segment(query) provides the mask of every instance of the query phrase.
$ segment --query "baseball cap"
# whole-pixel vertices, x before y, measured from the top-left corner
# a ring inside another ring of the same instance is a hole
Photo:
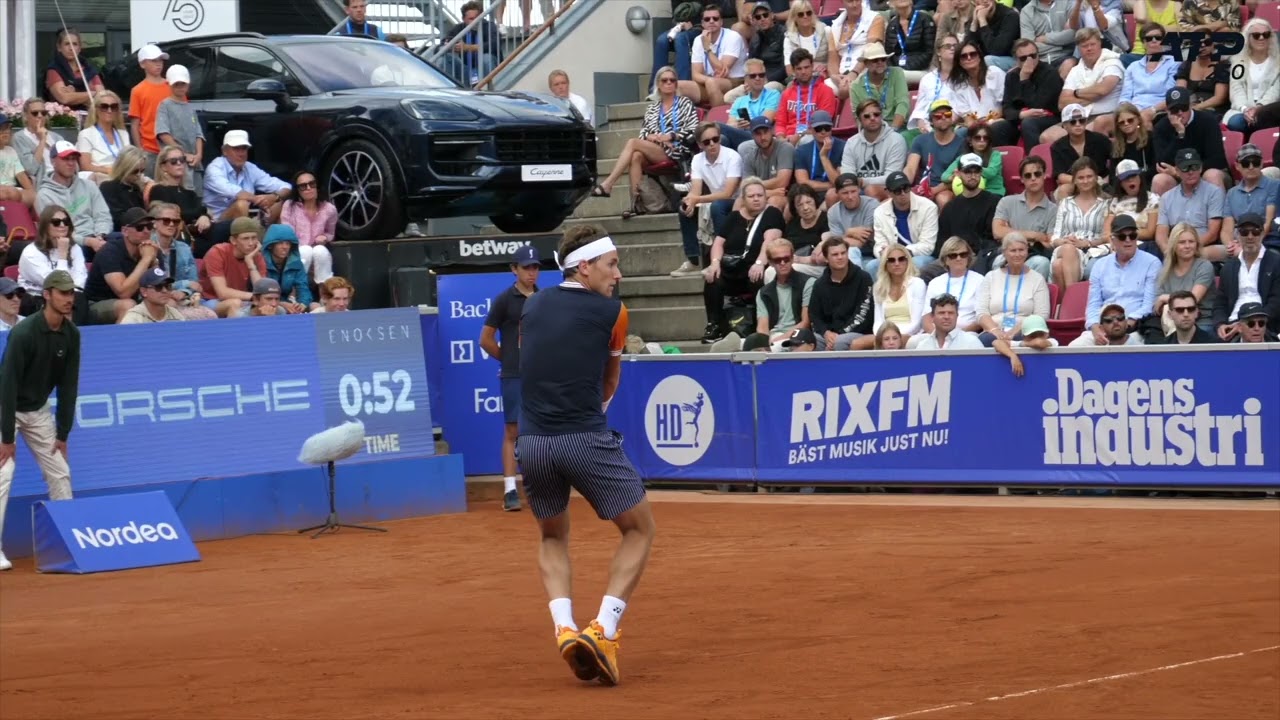
[[[959,157],[958,168],[962,170],[973,167],[983,169],[985,165],[982,157],[974,153],[967,153]]]
[[[74,280],[68,272],[64,270],[55,270],[47,275],[43,282],[43,289],[48,290],[52,289],[67,292],[73,292],[75,288]]]
[[[1237,315],[1237,320],[1242,320],[1246,318],[1260,316],[1269,318],[1269,312],[1265,306],[1257,302],[1249,302],[1242,305]]]
[[[837,191],[849,186],[858,186],[859,182],[857,176],[851,173],[844,173],[837,177],[834,186]]]
[[[273,279],[269,278],[261,278],[253,283],[252,294],[256,296],[272,293],[280,294],[281,290],[279,283]]]
[[[756,130],[772,128],[772,122],[766,116],[756,116],[750,120],[750,131],[754,133]]]
[[[138,50],[138,60],[140,61],[157,60],[155,59],[167,60],[170,56],[161,50],[156,44],[147,44]]]
[[[1176,155],[1176,166],[1179,171],[1183,171],[1192,166],[1202,165],[1202,161],[1200,155],[1194,148],[1183,148],[1178,151]]]
[[[12,122],[11,121],[8,115],[0,112],[0,127],[8,125]]]
[[[781,344],[783,348],[792,348],[805,345],[816,344],[816,339],[814,334],[810,328],[796,328],[791,333]]]
[[[75,145],[68,141],[64,140],[60,140],[54,145],[53,154],[59,158],[68,158],[72,156],[77,156],[80,154]]]
[[[171,85],[181,83],[190,84],[190,75],[188,70],[184,65],[176,64],[170,67],[166,73],[166,80]]]
[[[8,295],[16,293],[25,294],[25,289],[21,286],[12,278],[0,276],[0,295]]]
[[[533,245],[526,245],[517,249],[513,258],[513,263],[520,267],[525,267],[539,265],[541,264],[540,252]]]
[[[262,234],[262,226],[256,219],[249,217],[239,217],[232,221],[230,228],[230,235],[233,237],[242,234],[251,233]]]
[[[1022,320],[1021,332],[1024,338],[1028,338],[1034,335],[1041,334],[1049,335],[1049,329],[1045,320],[1040,315],[1029,315]]]
[[[1115,303],[1111,303],[1104,306],[1101,311],[1100,315],[1107,315],[1111,311],[1118,311],[1122,315],[1128,315],[1122,305]]]
[[[252,147],[247,131],[242,130],[230,130],[225,135],[222,143],[223,147]]]
[[[125,211],[121,217],[120,227],[126,227],[135,226],[143,222],[150,222],[152,219],[149,212],[139,207],[132,207]]]
[[[1117,164],[1115,173],[1117,180],[1122,181],[1141,173],[1141,169],[1135,161],[1130,159],[1126,159]]]
[[[900,171],[895,171],[888,175],[886,181],[886,189],[892,192],[910,187],[910,182],[904,173]]]
[[[751,3],[755,9],[760,9],[762,8],[769,9],[772,15],[772,7],[769,0],[755,0],[755,2]]]
[[[168,275],[161,267],[154,267],[145,273],[139,282],[140,286],[149,288],[161,286],[171,281]]]
[[[1252,157],[1262,158],[1262,152],[1254,143],[1247,143],[1242,145],[1238,151],[1236,157],[1237,162]]]
[[[1250,212],[1249,213],[1245,213],[1237,220],[1236,225],[1238,227],[1242,227],[1247,225],[1251,225],[1258,228],[1263,228],[1265,225],[1265,220],[1260,214]]]
[[[1112,221],[1111,230],[1113,234],[1120,230],[1137,230],[1137,225],[1133,216],[1126,213],[1117,213]]]
[[[1165,101],[1167,109],[1172,110],[1180,108],[1185,109],[1190,108],[1190,95],[1185,88],[1175,86],[1171,88],[1166,92]]]
[[[1078,118],[1088,119],[1089,115],[1089,109],[1078,103],[1072,103],[1065,107],[1062,112],[1061,117],[1063,122]]]
[[[741,349],[742,352],[761,351],[769,352],[771,345],[770,340],[768,335],[764,333],[753,333],[744,339]]]
[[[818,110],[811,115],[809,124],[811,129],[815,129],[821,127],[831,128],[833,124],[832,116],[826,111]]]
[[[949,110],[954,108],[948,99],[939,99],[932,102],[930,106],[930,113],[943,108],[949,109]]]

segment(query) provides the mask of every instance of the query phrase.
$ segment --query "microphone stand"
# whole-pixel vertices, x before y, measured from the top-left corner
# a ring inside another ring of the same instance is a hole
[[[297,530],[299,534],[316,531],[310,536],[314,539],[325,533],[337,532],[342,527],[378,532],[388,532],[386,528],[368,526],[364,525],[340,523],[336,509],[336,465],[335,461],[329,461],[327,465],[328,473],[328,487],[329,513],[325,522],[317,525]]]

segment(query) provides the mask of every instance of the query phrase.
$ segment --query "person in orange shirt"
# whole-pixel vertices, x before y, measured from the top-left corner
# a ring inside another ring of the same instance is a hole
[[[144,167],[152,168],[160,150],[155,131],[157,114],[160,103],[171,96],[171,89],[163,74],[164,62],[170,57],[155,44],[146,44],[138,52],[139,65],[144,69],[146,75],[142,81],[131,90],[129,108],[130,131],[132,143],[147,153],[147,161]]]

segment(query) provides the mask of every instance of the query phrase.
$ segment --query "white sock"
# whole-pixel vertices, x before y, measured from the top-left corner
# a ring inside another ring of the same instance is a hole
[[[626,608],[626,603],[620,599],[610,596],[604,596],[597,619],[603,629],[606,638],[613,639],[617,636],[619,622]]]
[[[513,476],[505,476],[504,479],[504,493],[512,492],[516,490],[516,478]]]
[[[559,627],[566,627],[575,630],[579,630],[573,618],[572,607],[572,602],[570,598],[557,598],[550,601],[549,606],[555,625]]]

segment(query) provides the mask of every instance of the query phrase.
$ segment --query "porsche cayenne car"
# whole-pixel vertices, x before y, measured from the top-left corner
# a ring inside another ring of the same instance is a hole
[[[556,228],[591,191],[597,156],[595,132],[572,105],[549,96],[512,92],[485,92],[463,89],[425,60],[393,45],[368,38],[238,33],[161,43],[170,64],[183,64],[191,74],[190,98],[205,131],[205,165],[220,155],[222,137],[233,128],[248,131],[253,145],[249,159],[273,175],[287,180],[300,168],[316,173],[339,212],[339,238],[354,240],[394,237],[411,221],[435,217],[486,216],[503,232],[544,232]],[[135,58],[126,58],[104,72],[104,82],[124,99],[142,76]]]

